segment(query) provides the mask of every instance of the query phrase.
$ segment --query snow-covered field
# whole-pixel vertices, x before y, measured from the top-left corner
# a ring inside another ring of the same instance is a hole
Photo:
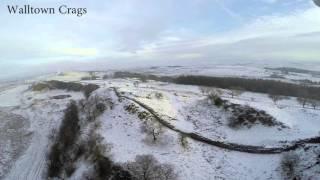
[[[298,103],[295,98],[292,98],[280,101],[275,104],[267,95],[255,93],[244,93],[239,96],[233,98],[229,95],[227,90],[223,90],[223,98],[237,104],[241,104],[250,106],[260,110],[263,110],[270,114],[279,121],[285,124],[289,128],[267,127],[261,125],[257,125],[252,128],[248,129],[247,128],[235,130],[228,128],[227,125],[229,114],[222,109],[212,106],[208,106],[205,96],[201,94],[198,87],[194,86],[177,85],[160,83],[155,82],[153,83],[140,84],[140,87],[136,88],[128,82],[126,83],[123,82],[120,90],[148,105],[154,109],[162,115],[169,117],[168,120],[172,119],[171,123],[180,129],[199,133],[212,139],[221,139],[230,142],[234,142],[251,145],[260,145],[271,146],[276,144],[281,141],[291,141],[304,138],[319,136],[320,118],[320,111],[317,109],[307,108],[303,108]],[[154,98],[155,92],[163,94],[163,98]]]
[[[282,179],[280,163],[283,154],[256,154],[233,151],[207,144],[190,138],[186,138],[187,145],[183,146],[181,142],[182,135],[178,132],[163,126],[158,141],[150,141],[151,136],[141,129],[145,122],[135,113],[131,113],[124,108],[133,103],[138,107],[138,111],[148,111],[129,99],[119,100],[114,90],[115,87],[122,95],[136,100],[152,108],[159,116],[177,129],[186,132],[195,133],[212,140],[255,146],[278,147],[297,140],[319,136],[320,126],[320,109],[304,108],[292,97],[275,103],[265,94],[245,92],[238,96],[231,97],[228,90],[222,90],[222,98],[236,104],[247,105],[256,109],[264,111],[271,115],[278,121],[283,123],[286,127],[274,126],[270,127],[257,124],[249,128],[232,129],[227,125],[230,114],[222,109],[208,103],[206,96],[202,94],[197,86],[180,85],[151,81],[134,84],[137,80],[133,79],[121,79],[91,80],[81,81],[82,77],[89,76],[84,72],[71,72],[57,75],[43,76],[23,83],[0,88],[0,179],[16,180],[23,179],[37,180],[46,179],[47,155],[51,144],[50,135],[53,130],[59,127],[65,108],[70,101],[84,99],[83,93],[60,90],[49,90],[34,92],[29,88],[31,84],[43,80],[55,80],[97,84],[101,87],[94,94],[111,99],[115,107],[106,111],[97,118],[101,124],[96,132],[103,137],[103,142],[111,147],[110,154],[114,162],[123,163],[134,160],[137,155],[148,154],[154,155],[160,162],[172,164],[178,174],[178,179],[185,180],[232,179]],[[266,72],[256,68],[251,68],[244,70],[237,66],[232,67],[224,66],[217,71],[210,69],[204,69],[200,74],[207,75],[216,73],[222,76],[246,76],[254,73],[259,77],[266,77]],[[317,179],[318,171],[313,168],[305,169],[308,179]],[[305,161],[303,166],[308,167],[307,162],[316,163],[304,155],[305,151],[303,148],[296,151]],[[80,179],[80,174],[86,165],[82,163],[73,179]],[[58,95],[68,95],[72,96],[62,99],[51,99]],[[315,155],[308,151],[307,155],[311,157]],[[314,144],[316,151],[320,147]],[[169,69],[173,73],[178,71]],[[182,75],[185,71],[179,71]],[[229,71],[234,74],[227,73]]]
[[[72,92],[72,93],[59,90],[44,92],[33,92],[28,89],[29,85],[17,85],[1,93],[0,100],[0,106],[5,107],[6,113],[1,111],[0,124],[0,148],[0,180],[5,174],[5,179],[15,180],[22,179],[44,179],[44,173],[46,169],[46,155],[48,151],[48,147],[49,141],[48,137],[52,130],[58,128],[67,104],[72,99],[77,100],[84,97],[81,93]],[[73,96],[69,99],[55,100],[51,99],[50,97],[63,94],[69,94]]]
[[[290,72],[285,74],[277,70],[267,69],[265,68],[269,66],[260,65],[246,64],[233,65],[217,64],[212,65],[208,65],[186,66],[174,66],[162,67],[140,68],[133,70],[133,72],[148,73],[158,75],[164,75],[168,76],[168,75],[172,76],[184,74],[185,75],[199,75],[206,76],[229,77],[238,77],[251,78],[270,79],[279,80],[283,81],[294,82],[298,80],[309,80],[317,82],[320,82],[320,77],[305,73],[298,73]],[[275,74],[283,77],[281,78],[270,78]]]
[[[146,142],[147,135],[141,131],[142,121],[135,115],[130,114],[124,110],[123,105],[130,102],[127,101],[122,103],[116,104],[115,109],[111,112],[106,113],[99,118],[103,124],[100,131],[104,138],[105,142],[112,145],[111,155],[118,162],[124,162],[134,159],[136,155],[147,154],[153,154],[160,162],[173,164],[179,174],[179,178],[184,180],[193,179],[201,180],[214,179],[254,179],[278,177],[277,170],[280,156],[276,155],[258,155],[235,152],[232,152],[188,139],[188,145],[186,148],[180,145],[179,136],[176,132],[166,129],[159,142],[152,144]]]

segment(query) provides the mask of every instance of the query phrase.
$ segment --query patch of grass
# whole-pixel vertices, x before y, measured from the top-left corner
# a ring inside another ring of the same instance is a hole
[[[31,89],[34,91],[42,91],[46,89],[50,89],[48,85],[49,84],[43,83],[39,83],[32,85]]]
[[[94,91],[99,88],[99,86],[95,84],[91,84],[83,85],[79,83],[71,82],[67,82],[52,80],[53,81],[48,81],[35,84],[31,87],[33,91],[41,91],[47,89],[51,90],[54,89],[58,89],[70,91],[83,92],[86,98],[88,98],[91,94]]]

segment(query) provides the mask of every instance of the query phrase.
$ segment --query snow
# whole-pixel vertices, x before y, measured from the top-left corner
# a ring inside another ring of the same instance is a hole
[[[52,130],[58,128],[63,115],[64,110],[67,104],[70,100],[69,98],[65,99],[56,100],[52,100],[50,97],[61,94],[70,94],[74,100],[77,100],[83,98],[83,95],[77,92],[68,92],[60,90],[49,91],[39,92],[32,92],[31,90],[27,91],[19,91],[20,94],[19,107],[12,110],[12,113],[18,114],[23,117],[26,121],[30,121],[30,126],[27,130],[33,135],[24,137],[25,138],[30,138],[25,141],[30,141],[29,146],[18,149],[24,153],[15,159],[14,163],[11,169],[5,177],[6,180],[14,180],[25,179],[40,180],[44,179],[44,175],[46,168],[46,159],[49,146],[49,136]],[[0,144],[1,148],[4,144]]]
[[[32,134],[28,131],[29,125],[30,127],[30,122],[22,117],[14,114],[3,112],[6,110],[0,110],[0,146],[1,144],[0,153],[0,178],[3,177],[12,166],[12,161],[16,160],[22,152],[24,148],[28,146],[30,140],[30,136],[32,136]]]
[[[227,90],[223,90],[223,98],[233,103],[251,106],[259,110],[263,110],[274,117],[278,121],[283,123],[289,128],[269,127],[257,125],[249,129],[245,128],[236,130],[232,129],[227,126],[229,114],[222,109],[206,104],[205,96],[199,93],[199,88],[195,86],[190,86],[151,82],[145,84],[141,83],[138,88],[133,86],[133,82],[120,80],[122,81],[112,83],[120,88],[120,91],[124,92],[129,96],[151,107],[173,125],[179,129],[188,132],[195,132],[209,138],[219,140],[250,145],[278,146],[280,142],[287,141],[294,141],[300,139],[314,137],[319,134],[320,120],[320,111],[309,108],[303,108],[298,103],[295,98],[290,98],[286,100],[279,101],[276,105],[272,101],[267,95],[258,93],[244,93],[237,97],[232,98],[228,95]],[[151,95],[157,92],[163,94],[163,98],[159,99]],[[149,96],[152,98],[147,98]]]
[[[142,122],[136,115],[132,115],[125,111],[122,104],[116,104],[115,109],[106,113],[98,119],[102,122],[102,126],[99,132],[105,138],[105,142],[112,145],[111,153],[114,160],[121,163],[134,160],[136,155],[147,154],[153,154],[160,162],[173,164],[179,175],[179,179],[188,180],[195,179],[200,180],[215,179],[219,178],[226,179],[256,179],[262,176],[264,177],[275,176],[277,175],[272,173],[277,166],[279,159],[278,155],[267,155],[263,156],[259,155],[249,155],[244,153],[230,152],[188,139],[188,148],[186,149],[181,146],[179,142],[179,136],[176,132],[166,129],[165,133],[160,142],[153,144],[147,143],[145,139],[147,135],[141,132],[140,129]],[[262,163],[257,164],[258,161]]]
[[[20,102],[21,94],[28,89],[29,86],[27,85],[18,85],[5,90],[1,92],[0,93],[0,108],[1,106],[4,107],[16,106],[20,105]]]
[[[285,78],[276,78],[275,80],[294,82],[296,80],[306,80],[306,79],[317,82],[320,82],[320,76],[314,76],[310,74],[296,73],[283,74],[277,70],[266,69],[267,66],[262,65],[244,64],[233,65],[217,64],[213,64],[211,65],[207,64],[205,65],[183,66],[171,67],[161,66],[154,68],[139,68],[132,70],[134,72],[156,74],[154,75],[173,76],[184,74],[187,75],[201,75],[206,76],[229,77],[241,77],[252,78],[269,79],[273,79],[269,77],[275,73],[280,75]]]
[[[179,133],[164,127],[159,139],[155,142],[150,141],[150,136],[140,130],[144,122],[135,114],[131,114],[125,110],[124,106],[134,102],[127,100],[119,101],[111,87],[115,87],[126,96],[142,102],[153,109],[165,120],[178,129],[187,132],[194,132],[210,139],[247,145],[271,147],[277,147],[283,145],[283,141],[291,141],[318,136],[320,124],[320,109],[304,108],[292,97],[275,103],[265,94],[246,92],[233,98],[227,94],[228,90],[223,90],[222,98],[236,104],[247,105],[256,109],[263,110],[288,127],[287,128],[269,127],[257,124],[250,128],[231,129],[228,125],[229,113],[213,105],[208,104],[205,96],[199,92],[199,87],[151,81],[139,83],[137,87],[133,86],[134,79],[117,79],[81,81],[81,77],[88,76],[87,72],[69,72],[62,75],[54,75],[34,79],[30,82],[48,80],[79,81],[83,83],[94,83],[102,86],[95,93],[101,96],[111,98],[115,104],[113,110],[108,110],[97,119],[102,123],[97,131],[104,139],[104,143],[111,147],[111,156],[114,161],[121,163],[134,160],[136,155],[153,154],[160,162],[174,165],[180,180],[235,179],[281,179],[280,168],[281,154],[267,155],[243,153],[220,148],[187,138],[187,148],[181,145]],[[64,110],[70,100],[79,100],[84,98],[82,92],[69,92],[61,90],[53,90],[34,92],[28,89],[31,83],[1,87],[0,98],[0,177],[9,180],[17,180],[21,179],[40,180],[45,179],[46,167],[46,157],[51,143],[49,137],[52,130],[58,128],[62,119]],[[216,66],[215,70],[210,67],[192,70],[182,67],[169,68],[166,73],[162,68],[151,70],[170,74],[188,72],[203,75],[212,74],[224,76],[248,76],[254,74],[264,79],[271,73],[256,67],[240,66]],[[82,173],[88,171],[90,165],[85,163],[79,163],[75,172],[70,179],[78,179],[82,177]],[[303,157],[305,167],[309,164],[316,163],[310,158],[315,155],[298,148],[297,153]],[[63,99],[54,99],[50,97],[58,95],[70,95],[71,97]],[[318,172],[316,168],[307,172],[308,177]],[[163,97],[157,98],[155,93],[161,93]],[[145,110],[139,106],[139,111]]]
[[[26,82],[31,83],[35,83],[41,81],[48,81],[53,80],[69,82],[80,81],[81,79],[81,78],[89,76],[89,74],[88,72],[74,71],[69,71],[65,72],[59,72],[52,74],[48,74],[36,77],[31,79]]]
[[[316,110],[309,108],[302,108],[298,103],[295,98],[288,98],[290,99],[280,101],[275,104],[265,95],[254,93],[245,93],[238,98],[244,99],[248,99],[246,101],[234,99],[228,99],[232,102],[242,104],[246,104],[250,106],[258,109],[263,110],[275,117],[279,121],[285,124],[290,129],[285,129],[281,132],[272,132],[264,134],[270,136],[274,137],[274,139],[279,140],[290,140],[301,139],[305,138],[312,137],[319,135],[320,119],[320,112],[317,108]],[[252,100],[248,100],[249,98],[254,99]],[[265,132],[264,130],[259,132]]]

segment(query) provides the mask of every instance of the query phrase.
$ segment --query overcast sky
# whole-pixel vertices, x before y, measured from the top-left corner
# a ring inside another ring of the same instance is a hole
[[[107,0],[103,1],[93,0],[34,0],[30,1],[20,0],[1,0],[0,23],[0,70],[5,73],[20,72],[25,71],[32,67],[48,66],[52,64],[72,66],[76,64],[108,63],[131,62],[137,63],[142,62],[191,62],[236,61],[240,62],[244,60],[259,61],[307,61],[320,62],[320,8],[315,6],[312,0]],[[88,13],[82,17],[58,15],[9,15],[6,5],[20,5],[29,4],[35,7],[58,7],[65,4],[71,7],[78,7],[87,8]]]

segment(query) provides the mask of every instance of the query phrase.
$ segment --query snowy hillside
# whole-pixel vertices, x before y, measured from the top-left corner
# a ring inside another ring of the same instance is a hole
[[[275,102],[266,94],[247,92],[242,92],[234,96],[229,89],[220,89],[214,88],[210,90],[218,92],[222,105],[212,101],[209,94],[204,93],[199,86],[183,85],[154,81],[141,81],[137,79],[124,79],[102,78],[107,73],[99,72],[94,73],[95,78],[87,78],[93,73],[79,72],[72,72],[55,75],[44,76],[27,81],[23,84],[16,84],[0,88],[0,179],[13,180],[25,179],[36,180],[47,179],[48,173],[52,173],[52,148],[62,146],[56,139],[64,139],[58,133],[62,131],[64,122],[69,116],[66,115],[72,99],[77,109],[77,125],[73,127],[64,127],[72,131],[76,128],[77,137],[64,144],[68,148],[63,156],[65,163],[59,170],[58,178],[65,179],[99,179],[93,175],[98,173],[97,167],[101,168],[101,156],[109,158],[113,167],[112,171],[118,172],[122,175],[128,172],[131,178],[139,179],[135,171],[129,168],[130,162],[134,162],[139,155],[151,155],[165,168],[168,163],[174,172],[168,179],[191,180],[226,179],[236,180],[241,179],[288,179],[296,177],[315,180],[320,177],[320,147],[319,143],[320,121],[320,109],[308,106],[303,108],[295,97],[288,97]],[[244,115],[261,120],[248,121],[236,127],[230,125],[232,117]],[[72,90],[61,89],[54,87],[58,83],[50,80],[56,80],[64,82],[72,82]],[[249,73],[261,74],[261,79],[266,72],[259,69],[251,68]],[[86,94],[86,88],[90,85],[98,85],[98,89]],[[220,69],[214,72],[224,76],[225,68]],[[116,179],[121,176],[117,173],[109,177]],[[97,152],[93,147],[104,147]],[[208,74],[210,70],[203,70],[203,74]],[[238,74],[227,74],[241,76],[242,72]],[[155,179],[161,179],[159,174]],[[237,72],[234,68],[229,71]],[[94,138],[94,142],[89,141]]]

